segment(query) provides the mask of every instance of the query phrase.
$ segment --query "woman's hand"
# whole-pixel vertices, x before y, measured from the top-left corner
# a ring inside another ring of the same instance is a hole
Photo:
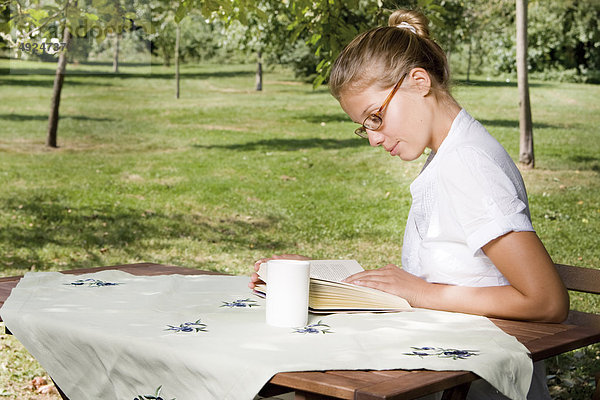
[[[426,288],[429,283],[422,279],[405,271],[399,267],[393,264],[389,264],[381,268],[373,270],[368,270],[352,275],[344,280],[344,282],[362,286],[368,287],[386,292],[399,296],[407,300],[411,306],[419,307],[420,301]]]
[[[257,273],[259,269],[261,264],[271,260],[285,259],[290,260],[299,260],[303,261],[307,260],[311,260],[311,258],[305,256],[294,254],[283,254],[281,255],[274,255],[270,257],[266,258],[262,258],[256,261],[254,265],[254,272],[251,276],[250,281],[248,285],[250,289],[254,289],[257,284],[265,283],[259,278]]]

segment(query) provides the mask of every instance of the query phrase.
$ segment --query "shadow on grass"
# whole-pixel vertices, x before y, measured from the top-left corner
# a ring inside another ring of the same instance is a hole
[[[323,122],[327,123],[340,122],[351,122],[350,117],[344,113],[338,113],[334,114],[303,114],[294,116],[294,118],[298,120],[307,121],[313,123],[319,123]]]
[[[69,69],[68,65],[65,75],[65,84],[69,83],[74,84],[87,85],[87,82],[70,81],[68,77],[97,77],[127,79],[133,78],[156,79],[175,79],[175,72],[169,73],[160,72],[136,73],[118,73],[81,69]],[[237,70],[219,71],[195,72],[180,72],[181,79],[196,79],[225,78],[254,76],[256,72],[241,69]],[[3,75],[13,76],[34,75],[55,75],[55,70],[40,68],[15,68],[10,70],[4,69],[0,71]],[[20,82],[28,82],[21,80],[14,80],[5,78],[1,82],[6,85],[24,85]],[[52,80],[48,80],[50,86],[52,86]]]
[[[491,120],[479,119],[479,122],[485,127],[495,127],[510,128],[519,129],[519,121],[517,120],[495,119]],[[533,128],[558,128],[558,127],[550,124],[535,122],[534,120],[533,124]]]
[[[333,149],[364,146],[366,144],[358,138],[353,138],[340,140],[336,139],[309,138],[305,139],[292,139],[288,138],[276,139],[268,139],[252,142],[223,145],[193,145],[193,147],[207,149],[221,149],[245,151],[253,151],[257,150],[268,151],[293,151],[312,148]]]
[[[8,79],[0,79],[0,86],[8,86],[29,87],[52,88],[54,79],[38,80],[9,79]],[[73,80],[65,79],[64,84],[66,86],[91,86],[106,87],[115,86],[111,83],[107,83],[105,82],[101,83],[96,81],[77,81]]]
[[[290,89],[279,87],[276,92],[285,93],[289,93],[295,96],[301,95],[300,94],[309,96],[314,95],[331,94],[327,86],[321,86],[315,89],[305,86],[298,86],[304,88],[302,92],[300,92],[296,89]],[[299,85],[307,85],[312,82],[307,83],[302,81],[297,81]],[[274,81],[274,86],[279,84],[282,82]]]
[[[62,261],[68,261],[69,269],[97,264],[102,261],[102,253],[114,250],[124,253],[131,259],[146,259],[148,252],[163,248],[172,251],[177,240],[188,240],[213,244],[225,251],[232,248],[261,249],[266,253],[291,245],[268,235],[279,221],[275,216],[264,219],[251,220],[239,215],[218,216],[213,213],[203,215],[197,214],[166,214],[160,210],[151,211],[133,207],[107,205],[71,207],[62,202],[59,196],[35,195],[28,198],[11,198],[0,200],[1,207],[17,216],[10,225],[0,230],[0,248],[6,249],[0,261],[0,271],[2,266],[25,271],[33,265],[38,267],[51,264],[53,255],[47,255],[55,247],[60,254],[55,255]],[[31,220],[35,226],[28,226]]]
[[[48,120],[48,115],[35,115],[13,114],[0,114],[0,120],[17,121],[44,121]],[[84,121],[103,122],[108,122],[115,120],[111,118],[101,118],[91,117],[80,115],[60,115],[60,120],[69,119]]]
[[[569,160],[579,163],[584,164],[577,168],[582,169],[600,172],[600,159],[599,157],[580,155],[574,155],[569,157]]]
[[[334,114],[311,114],[297,115],[293,118],[300,120],[307,121],[313,123],[319,123],[323,122],[327,123],[342,122],[351,122],[350,118],[345,113],[338,113]],[[479,120],[484,126],[510,128],[519,128],[519,120],[497,119],[488,120],[481,119]],[[533,122],[534,128],[558,128],[558,126],[545,123]]]
[[[496,80],[489,80],[491,81],[483,80],[475,80],[471,79],[468,81],[465,79],[460,79],[455,81],[455,86],[462,87],[506,87],[517,88],[517,80],[508,82],[500,80],[500,78],[496,78]],[[550,86],[549,84],[536,82],[529,82],[529,87],[545,87]]]
[[[119,62],[119,67],[161,67],[165,66],[161,63],[143,62]],[[82,65],[100,66],[104,66],[109,67],[112,71],[113,65],[112,61],[86,61],[79,63]]]

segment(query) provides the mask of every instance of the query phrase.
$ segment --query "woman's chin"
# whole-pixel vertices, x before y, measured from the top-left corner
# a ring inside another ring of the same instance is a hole
[[[398,156],[401,160],[409,162],[418,159],[421,155],[423,153],[415,154],[410,153],[406,152],[401,152],[403,151],[399,152],[398,151],[397,158]]]

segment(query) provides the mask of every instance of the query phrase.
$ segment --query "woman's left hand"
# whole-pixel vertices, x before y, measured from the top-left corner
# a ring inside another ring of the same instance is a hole
[[[368,270],[352,275],[344,280],[344,282],[362,286],[368,287],[386,292],[399,296],[407,300],[411,306],[418,307],[421,299],[426,288],[429,283],[422,279],[405,271],[401,268],[393,264],[389,264],[381,268],[373,270]]]

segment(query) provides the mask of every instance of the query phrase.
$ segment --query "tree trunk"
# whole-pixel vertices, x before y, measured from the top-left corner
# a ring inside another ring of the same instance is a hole
[[[534,160],[533,133],[531,109],[529,93],[527,55],[527,0],[516,0],[517,49],[517,68],[519,97],[520,113],[519,117],[520,135],[520,140],[519,161],[524,168],[534,168]]]
[[[446,56],[448,65],[450,65],[451,58],[452,52],[452,35],[450,32],[447,37]]]
[[[57,148],[57,132],[59,116],[59,109],[61,94],[67,62],[67,53],[71,39],[70,31],[65,26],[63,34],[63,41],[65,45],[63,52],[59,56],[58,63],[54,81],[50,112],[48,122],[48,127],[46,143],[47,147]]]
[[[262,63],[262,52],[258,51],[257,56],[257,60],[256,81],[256,91],[262,91],[263,80]]]
[[[176,93],[175,97],[178,99],[180,95],[180,81],[179,60],[180,38],[180,25],[176,23],[176,32],[175,55],[175,67]]]
[[[114,40],[113,57],[113,73],[118,73],[119,63],[119,44],[121,35],[119,34],[115,34]]]
[[[468,82],[470,82],[471,61],[472,57],[472,43],[473,39],[471,38],[469,38],[468,57],[467,73],[466,80]]]

